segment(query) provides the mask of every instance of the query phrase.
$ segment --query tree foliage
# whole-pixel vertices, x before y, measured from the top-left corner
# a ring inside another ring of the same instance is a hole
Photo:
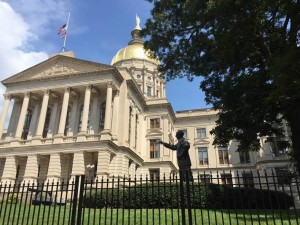
[[[203,80],[200,86],[206,95],[206,101],[219,110],[219,117],[215,128],[210,132],[215,135],[214,144],[225,145],[231,140],[239,140],[239,151],[259,150],[260,144],[260,137],[275,135],[280,138],[284,137],[282,122],[287,121],[290,126],[293,161],[300,172],[300,48],[300,0],[147,0],[153,4],[152,18],[148,19],[142,33],[148,39],[145,43],[146,48],[152,50],[154,55],[161,61],[161,71],[168,80],[180,77],[187,77],[190,81],[195,76],[202,76]],[[288,143],[283,140],[282,144],[287,147]]]

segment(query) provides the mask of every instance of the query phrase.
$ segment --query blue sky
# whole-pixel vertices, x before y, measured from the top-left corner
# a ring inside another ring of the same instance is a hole
[[[135,26],[135,15],[137,14],[141,20],[141,27],[150,16],[150,12],[152,5],[144,0],[83,0],[79,1],[63,0],[10,0],[8,1],[0,0],[0,25],[2,28],[0,39],[0,79],[2,80],[16,73],[47,59],[48,55],[60,51],[64,41],[57,35],[57,31],[60,26],[66,23],[69,11],[71,12],[66,49],[74,51],[77,58],[93,61],[106,64],[110,64],[113,57],[119,49],[127,45],[131,38],[130,33]],[[171,81],[167,83],[167,97],[173,107],[174,111],[202,108],[208,107],[204,101],[204,94],[200,91],[199,86],[200,79],[196,78],[193,82],[189,82],[185,79],[179,79]],[[4,87],[0,86],[0,94],[4,93]],[[0,102],[1,109],[3,104],[3,98]]]

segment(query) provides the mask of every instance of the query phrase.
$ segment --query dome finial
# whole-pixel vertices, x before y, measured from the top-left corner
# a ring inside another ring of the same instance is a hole
[[[140,18],[139,15],[138,17],[136,13],[136,25],[134,29],[136,29],[141,30],[140,23]]]

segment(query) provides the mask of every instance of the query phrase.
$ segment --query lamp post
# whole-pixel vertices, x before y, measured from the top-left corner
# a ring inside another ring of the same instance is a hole
[[[88,171],[88,177],[91,181],[92,179],[92,172],[95,166],[92,164],[88,164],[86,167]]]

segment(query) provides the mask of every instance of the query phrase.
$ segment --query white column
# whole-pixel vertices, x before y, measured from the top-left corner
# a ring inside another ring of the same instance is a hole
[[[41,137],[42,136],[45,123],[45,122],[47,111],[49,99],[49,90],[44,90],[44,94],[42,106],[39,119],[38,125],[36,131],[36,135],[37,137]]]
[[[15,181],[17,168],[16,164],[16,160],[15,156],[10,156],[6,157],[3,173],[2,179],[1,180],[3,183],[8,182]]]
[[[79,97],[80,96],[77,95],[73,96],[72,101],[73,104],[72,105],[70,119],[70,126],[71,130],[69,135],[71,136],[75,135],[78,131],[78,128],[76,127],[78,120],[78,105]]]
[[[32,155],[28,155],[25,171],[24,176],[24,181],[36,181],[38,177],[38,158],[36,154]]]
[[[48,131],[47,137],[50,138],[54,136],[55,134],[55,123],[57,116],[58,110],[59,98],[56,98],[55,97],[54,102],[50,118],[49,125],[49,133]]]
[[[31,137],[35,135],[35,131],[36,129],[38,116],[40,108],[40,101],[36,100],[34,100],[34,105],[35,105],[31,120],[30,127],[29,125],[29,130],[27,138],[27,140],[29,140],[33,138]]]
[[[6,118],[10,103],[11,97],[10,95],[6,94],[4,94],[5,101],[2,112],[0,120],[0,141],[2,138],[2,136],[4,128]]]
[[[19,100],[15,99],[14,98],[14,102],[12,111],[8,126],[7,133],[5,140],[11,140],[15,135],[17,124],[21,109],[21,102]]]
[[[111,130],[111,120],[112,106],[111,108],[112,104],[112,82],[108,82],[107,85],[107,89],[106,104],[105,119],[104,126],[104,130]]]
[[[113,140],[117,140],[118,125],[119,123],[118,124],[119,116],[119,92],[118,90],[114,97],[113,109],[112,124],[112,136]]]
[[[41,137],[42,135],[45,122],[47,111],[49,99],[49,90],[44,90],[44,93],[42,105],[39,119],[37,128],[36,135],[37,137]]]
[[[98,95],[99,97],[98,93],[93,93],[92,98],[92,103],[90,117],[90,134],[94,134],[98,132],[99,123],[97,123],[98,113],[99,110],[97,109],[99,108],[98,105],[99,100]]]
[[[49,164],[47,176],[48,179],[56,179],[61,177],[61,164],[60,153],[55,153],[50,155],[50,159]]]
[[[72,172],[72,176],[79,175],[83,175],[85,173],[84,160],[84,152],[82,151],[80,152],[76,152],[74,153],[73,162]]]
[[[16,130],[15,139],[20,139],[22,134],[23,129],[25,120],[26,118],[26,114],[28,109],[30,94],[31,93],[27,92],[24,95],[24,97],[21,110],[20,116],[18,122],[17,128]]]
[[[136,125],[135,127],[136,121],[136,110],[133,106],[132,109],[132,114],[130,115],[131,117],[131,124],[129,124],[131,132],[130,135],[130,148],[133,149],[135,148],[135,135]]]
[[[105,116],[104,124],[104,128],[102,132],[101,130],[101,140],[111,140],[111,133],[112,115],[112,82],[108,82],[107,85],[106,105]]]
[[[70,87],[66,87],[65,89],[63,102],[62,107],[60,119],[58,131],[58,135],[61,136],[65,135],[64,134],[65,125],[66,121],[68,107],[70,91]]]
[[[83,110],[82,123],[80,133],[84,133],[85,134],[87,133],[87,129],[89,113],[90,102],[91,90],[91,85],[89,84],[90,85],[86,85],[85,95],[84,102]]]

